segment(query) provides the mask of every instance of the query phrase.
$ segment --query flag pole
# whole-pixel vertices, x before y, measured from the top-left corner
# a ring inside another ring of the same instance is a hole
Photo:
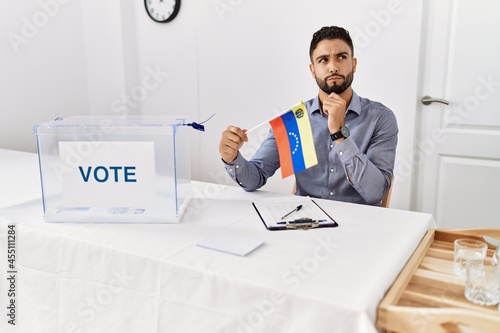
[[[264,121],[257,125],[246,131],[247,134],[251,132],[265,124],[269,122],[275,118],[281,115],[286,112],[286,111],[282,113],[281,113],[270,118]]]
[[[246,131],[247,134],[251,132],[265,124],[278,117],[293,109],[293,107],[298,106],[296,105],[293,106],[278,114],[273,116],[257,125]],[[301,101],[299,104],[302,103]]]

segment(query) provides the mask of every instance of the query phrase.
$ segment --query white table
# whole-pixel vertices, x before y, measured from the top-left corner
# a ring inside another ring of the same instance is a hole
[[[426,231],[436,225],[431,215],[398,210],[319,200],[320,205],[339,223],[339,227],[302,231],[267,231],[250,204],[253,200],[283,195],[264,191],[248,193],[236,187],[197,182],[193,182],[193,199],[180,224],[52,224],[43,222],[40,200],[33,199],[34,193],[26,193],[26,202],[18,202],[0,211],[0,257],[6,259],[6,226],[16,222],[18,279],[17,294],[17,332],[171,332],[186,333],[229,332],[317,333],[328,332],[377,332],[374,325],[377,305],[419,243]],[[221,231],[230,235],[241,235],[265,241],[265,245],[245,257],[241,257],[196,246],[197,242],[204,236]],[[0,328],[13,328],[6,324],[6,310],[1,310]],[[0,294],[1,305],[6,303],[5,283]],[[0,280],[5,282],[7,269],[1,267]],[[18,159],[22,163],[32,159],[32,153]],[[0,160],[3,164],[5,151],[0,151]],[[32,190],[39,189],[39,183],[30,185]]]

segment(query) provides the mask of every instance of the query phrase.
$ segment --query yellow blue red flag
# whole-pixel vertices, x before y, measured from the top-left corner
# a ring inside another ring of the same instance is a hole
[[[300,103],[289,110],[277,117],[269,121],[274,133],[278,149],[282,176],[284,178],[318,164],[317,157],[313,139],[312,131],[310,121],[307,110],[303,102]]]

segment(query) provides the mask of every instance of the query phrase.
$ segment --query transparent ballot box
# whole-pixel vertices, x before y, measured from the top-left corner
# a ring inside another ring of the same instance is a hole
[[[48,222],[104,222],[135,223],[178,223],[191,199],[191,182],[189,144],[189,128],[185,122],[188,116],[77,116],[38,124],[34,126],[37,142],[43,201],[44,219]]]

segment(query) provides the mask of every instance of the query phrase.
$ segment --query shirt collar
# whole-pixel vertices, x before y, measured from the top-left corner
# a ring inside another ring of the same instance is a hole
[[[353,89],[353,94],[351,100],[351,101],[347,109],[346,114],[350,111],[352,111],[358,114],[359,116],[361,113],[361,105],[360,98]],[[319,96],[318,94],[312,101],[312,103],[310,109],[310,113],[311,115],[315,113],[322,113],[320,109]]]

